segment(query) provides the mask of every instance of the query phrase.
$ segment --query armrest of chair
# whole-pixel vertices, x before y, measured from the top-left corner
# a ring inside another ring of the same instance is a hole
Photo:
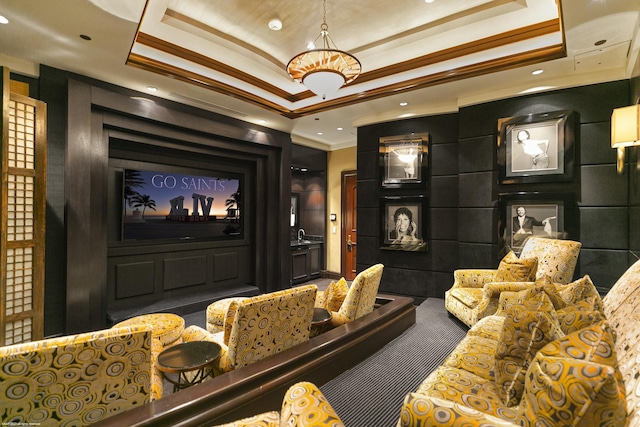
[[[305,425],[311,426],[319,425],[337,427],[344,427],[343,423],[331,405],[319,389],[313,384],[309,382],[300,382],[290,387],[286,393],[283,400],[280,416],[280,426],[290,425],[292,426]]]
[[[456,426],[461,427],[473,425],[479,427],[488,427],[492,426],[501,427],[515,427],[517,424],[481,412],[461,404],[443,399],[429,396],[417,393],[409,393],[405,398],[396,427],[422,426],[443,426],[452,427]]]
[[[516,292],[524,290],[534,286],[535,282],[493,282],[491,283],[486,283],[483,287],[483,296],[487,298],[499,298],[502,292]]]
[[[482,288],[485,283],[489,283],[493,281],[497,270],[495,269],[459,269],[454,271],[454,283],[451,289],[456,288]]]
[[[483,287],[483,297],[482,299],[476,308],[478,319],[495,314],[500,310],[501,295],[505,292],[511,292],[511,293],[523,290],[533,286],[534,282],[494,282],[490,283],[486,283]]]

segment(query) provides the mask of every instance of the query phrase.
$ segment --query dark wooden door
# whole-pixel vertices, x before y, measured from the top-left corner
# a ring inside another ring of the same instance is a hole
[[[346,171],[342,173],[342,215],[343,219],[341,251],[341,259],[342,275],[348,280],[352,280],[356,277],[357,235],[357,176],[355,171]]]

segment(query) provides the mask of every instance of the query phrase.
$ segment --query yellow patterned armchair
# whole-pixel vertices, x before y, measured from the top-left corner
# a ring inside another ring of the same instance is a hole
[[[342,422],[322,393],[314,384],[307,382],[300,382],[289,388],[284,397],[281,412],[273,411],[264,413],[222,425],[217,427],[275,427],[286,426],[295,427],[299,426],[332,427],[345,427]]]
[[[137,325],[0,347],[0,419],[4,424],[19,425],[87,425],[148,402],[151,398],[152,333],[149,325]]]
[[[306,285],[247,298],[239,302],[234,301],[230,304],[225,321],[224,330],[215,334],[197,326],[193,325],[185,329],[183,336],[184,341],[208,340],[218,343],[221,347],[220,362],[215,374],[226,373],[292,347],[309,339],[311,323],[317,290],[317,285]]]
[[[580,242],[539,237],[529,237],[517,261],[512,259],[510,264],[503,261],[498,269],[461,269],[454,271],[454,283],[451,289],[445,292],[445,306],[448,311],[467,325],[472,326],[481,319],[496,312],[500,293],[506,291],[518,291],[531,287],[535,280],[547,277],[554,283],[566,284],[572,281],[581,246]],[[528,260],[537,259],[535,269],[535,275],[527,280],[514,280],[512,275],[507,274],[498,276],[504,266],[511,267],[515,265],[519,268],[524,269]],[[508,280],[503,280],[502,277],[512,277]]]
[[[331,327],[336,327],[350,322],[372,312],[374,308],[376,298],[384,267],[384,264],[376,264],[359,273],[352,282],[342,303],[339,310],[330,314],[332,314],[330,323]]]

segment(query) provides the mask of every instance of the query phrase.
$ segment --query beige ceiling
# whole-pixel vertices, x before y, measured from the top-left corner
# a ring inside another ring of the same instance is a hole
[[[330,150],[355,145],[357,126],[402,118],[456,111],[459,107],[522,93],[629,78],[640,47],[638,31],[640,0],[487,0],[396,0],[392,3],[369,0],[326,0],[326,19],[331,37],[338,47],[355,55],[362,64],[362,74],[351,84],[341,89],[335,98],[323,100],[290,78],[285,70],[287,62],[319,34],[323,16],[322,0],[115,0],[0,0],[0,11],[11,23],[0,26],[0,63],[24,74],[37,75],[39,63],[79,73],[144,92],[149,85],[159,88],[155,95],[291,133],[294,142]],[[281,31],[272,31],[267,23],[275,17],[283,22]],[[545,72],[534,77],[530,72],[541,67]],[[80,38],[81,33],[91,37],[91,42]]]

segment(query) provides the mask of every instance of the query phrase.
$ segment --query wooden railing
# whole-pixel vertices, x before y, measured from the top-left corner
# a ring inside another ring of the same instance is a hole
[[[221,424],[263,412],[280,409],[284,393],[292,385],[300,381],[309,381],[320,386],[356,365],[386,345],[415,323],[415,309],[412,298],[378,295],[374,312],[352,322],[329,331],[295,347],[158,400],[101,421],[95,426],[197,426]]]

